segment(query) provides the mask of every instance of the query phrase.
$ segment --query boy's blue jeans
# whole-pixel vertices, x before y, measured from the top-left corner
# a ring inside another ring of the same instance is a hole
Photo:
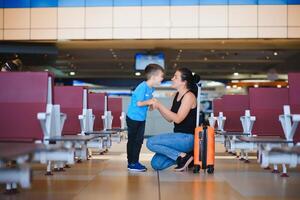
[[[165,133],[167,134],[162,134],[151,137],[147,140],[147,148],[155,153],[151,161],[152,168],[156,170],[162,170],[167,168],[175,164],[176,164],[176,160],[180,154],[180,153],[184,152],[185,153],[191,152],[193,150],[194,142],[194,135],[185,133]]]

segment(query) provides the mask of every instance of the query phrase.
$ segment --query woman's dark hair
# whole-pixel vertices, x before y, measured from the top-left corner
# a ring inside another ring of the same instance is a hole
[[[181,73],[181,77],[182,81],[186,81],[187,83],[187,88],[197,97],[198,88],[196,84],[200,81],[200,76],[197,74],[192,75],[194,74],[187,68],[179,68],[175,71],[179,71]]]

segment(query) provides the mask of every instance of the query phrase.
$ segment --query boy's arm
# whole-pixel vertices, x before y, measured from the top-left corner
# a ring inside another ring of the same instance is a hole
[[[137,102],[137,106],[141,106],[139,107],[144,106],[149,106],[153,104],[154,102],[154,100],[152,99],[148,99],[150,100],[143,101],[139,101]]]
[[[149,106],[153,104],[155,100],[151,99],[144,101],[144,96],[146,92],[146,89],[144,84],[140,84],[135,90],[133,95],[135,96],[136,104],[136,105],[140,107],[145,106]]]

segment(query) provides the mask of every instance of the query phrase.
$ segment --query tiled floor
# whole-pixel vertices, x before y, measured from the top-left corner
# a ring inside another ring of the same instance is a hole
[[[152,153],[143,147],[141,157],[141,161],[147,165],[150,169],[145,173],[130,173],[127,171],[126,154],[126,142],[120,144],[114,144],[112,149],[105,155],[94,155],[93,159],[80,164],[75,165],[63,172],[56,172],[54,176],[48,177],[44,176],[44,166],[37,164],[33,164],[34,175],[31,189],[27,190],[23,189],[16,195],[6,195],[0,194],[0,200],[25,199],[33,200],[38,199],[73,199],[77,200],[82,199],[86,200],[99,199],[112,200],[116,199],[141,200],[196,199],[219,200],[239,200],[300,199],[300,168],[289,170],[290,178],[281,178],[279,174],[274,174],[260,168],[255,159],[252,159],[250,164],[246,164],[227,154],[223,153],[223,149],[221,145],[217,145],[215,173],[212,175],[201,172],[200,174],[195,174],[191,171],[183,172],[175,172],[171,169],[160,172],[152,171],[150,164]],[[1,185],[1,192],[5,189]]]

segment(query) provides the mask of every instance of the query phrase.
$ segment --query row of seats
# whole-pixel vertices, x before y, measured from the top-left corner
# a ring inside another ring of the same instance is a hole
[[[97,130],[102,130],[104,127],[102,121],[104,120],[101,118],[105,113],[105,107],[107,107],[107,110],[110,111],[113,116],[121,116],[122,112],[122,99],[117,97],[107,97],[107,103],[105,103],[106,99],[106,94],[102,93],[87,93],[86,97],[84,93],[85,88],[80,86],[54,86],[54,104],[59,104],[62,112],[67,114],[68,117],[65,123],[63,130],[63,134],[66,135],[74,134],[74,132],[80,132],[82,128],[78,120],[78,116],[82,114],[82,109],[92,109],[94,116],[95,114],[94,125],[90,128]],[[110,127],[121,127],[122,121],[120,118],[114,118]]]
[[[300,128],[297,128],[300,118],[300,103],[300,73],[288,73],[289,88],[250,88],[248,95],[226,95],[219,99],[213,100],[213,108],[214,112],[210,119],[211,124],[213,127],[216,120],[218,127],[218,133],[224,136],[224,144],[227,151],[234,154],[241,151],[240,159],[249,162],[248,157],[248,152],[254,151],[258,151],[258,160],[262,167],[268,167],[268,165],[273,164],[274,168],[273,172],[278,172],[277,164],[282,164],[283,168],[283,177],[287,177],[286,163],[293,167],[297,166],[298,159],[296,155],[298,146],[300,139]],[[291,150],[286,147],[294,148],[294,155]],[[290,153],[277,153],[283,150]],[[272,151],[277,152],[276,155]]]
[[[46,72],[13,72],[11,73],[0,73],[0,108],[1,112],[0,119],[0,182],[5,183],[7,191],[15,191],[18,183],[25,188],[30,186],[30,168],[25,163],[29,161],[36,161],[47,165],[47,175],[52,175],[52,168],[55,170],[62,170],[70,164],[73,164],[75,160],[79,161],[88,159],[88,148],[95,148],[99,151],[103,151],[110,147],[112,138],[117,138],[119,141],[121,137],[120,133],[125,130],[124,123],[125,117],[122,111],[122,99],[108,97],[104,94],[92,93],[88,93],[88,89],[83,87],[63,86],[53,86],[53,75]],[[16,160],[16,165],[6,165],[13,160]],[[122,117],[113,119],[113,115]],[[117,131],[112,128],[117,126]]]

